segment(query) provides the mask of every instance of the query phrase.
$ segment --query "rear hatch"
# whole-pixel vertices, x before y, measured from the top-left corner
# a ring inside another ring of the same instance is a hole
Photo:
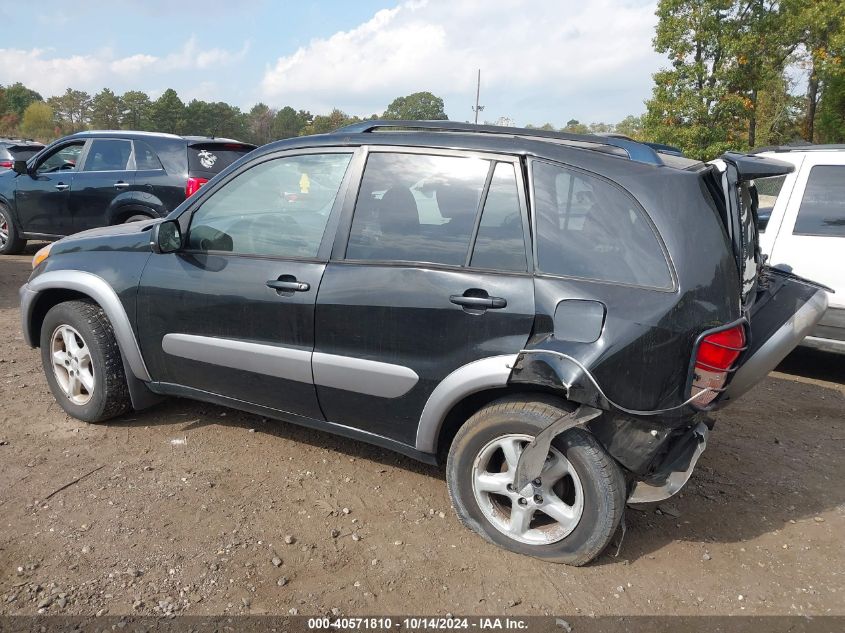
[[[759,247],[758,214],[759,199],[754,180],[788,174],[794,169],[791,164],[760,156],[727,153],[712,163],[707,185],[715,197],[732,247],[741,282],[738,299],[744,321],[745,343],[724,390],[714,403],[718,406],[740,396],[768,374],[812,329],[823,315],[827,305],[827,288],[810,280],[767,266]]]
[[[218,140],[205,139],[188,142],[188,162],[189,176],[200,178],[210,179],[243,156],[254,150],[256,146],[236,141],[220,139]]]
[[[22,160],[27,161],[33,156],[42,150],[44,146],[40,144],[31,142],[23,142],[21,143],[11,143],[5,145],[5,152],[0,151],[0,169],[4,168],[9,169],[13,168],[14,161]],[[4,148],[1,144],[0,148]]]

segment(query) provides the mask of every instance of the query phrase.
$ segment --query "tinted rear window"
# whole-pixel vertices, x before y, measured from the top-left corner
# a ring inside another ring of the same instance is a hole
[[[807,235],[845,237],[845,166],[814,166],[811,170],[805,190],[794,229],[794,235]]]
[[[208,143],[206,144],[196,144],[188,146],[188,165],[190,173],[203,173],[209,175],[215,175],[252,150],[251,146],[229,143]]]
[[[537,256],[539,269],[546,273],[658,288],[672,288],[672,279],[666,258],[654,230],[640,207],[631,196],[616,186],[598,177],[552,164],[534,161],[533,172],[537,230]]]

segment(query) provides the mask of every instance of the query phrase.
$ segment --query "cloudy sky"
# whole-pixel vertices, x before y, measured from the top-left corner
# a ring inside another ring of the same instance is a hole
[[[571,117],[586,122],[612,122],[644,110],[643,102],[651,93],[651,74],[666,62],[650,47],[655,25],[655,0],[367,0],[344,1],[202,0],[188,9],[186,3],[161,0],[76,2],[41,0],[36,6],[18,2],[0,3],[0,85],[21,81],[47,97],[63,91],[68,86],[94,92],[106,86],[117,92],[141,88],[153,96],[172,86],[183,99],[222,100],[246,108],[261,100],[275,107],[287,105],[322,113],[336,106],[354,115],[380,113],[394,97],[425,89],[445,98],[447,115],[456,120],[471,120],[477,68],[482,70],[481,99],[484,119],[513,118],[517,124],[550,122],[562,127]]]

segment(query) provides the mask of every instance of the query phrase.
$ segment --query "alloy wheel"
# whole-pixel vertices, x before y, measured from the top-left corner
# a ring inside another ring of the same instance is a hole
[[[496,438],[482,448],[474,461],[472,476],[472,487],[475,498],[484,516],[498,531],[519,542],[534,545],[547,545],[562,540],[576,528],[583,514],[584,496],[580,478],[569,460],[555,447],[551,447],[540,477],[520,491],[515,490],[514,481],[517,464],[523,449],[533,439],[530,435],[508,434]]]
[[[89,348],[77,330],[66,324],[56,328],[52,335],[50,348],[53,372],[59,386],[70,401],[77,405],[86,405],[93,396],[95,384],[95,371]]]

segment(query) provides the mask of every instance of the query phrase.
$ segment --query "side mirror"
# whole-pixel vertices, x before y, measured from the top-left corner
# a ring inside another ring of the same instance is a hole
[[[15,160],[13,163],[13,171],[20,175],[24,175],[28,173],[27,164],[25,160]]]
[[[153,252],[161,254],[170,253],[177,251],[182,247],[182,237],[180,225],[177,220],[167,220],[154,225],[151,234],[151,247]]]

